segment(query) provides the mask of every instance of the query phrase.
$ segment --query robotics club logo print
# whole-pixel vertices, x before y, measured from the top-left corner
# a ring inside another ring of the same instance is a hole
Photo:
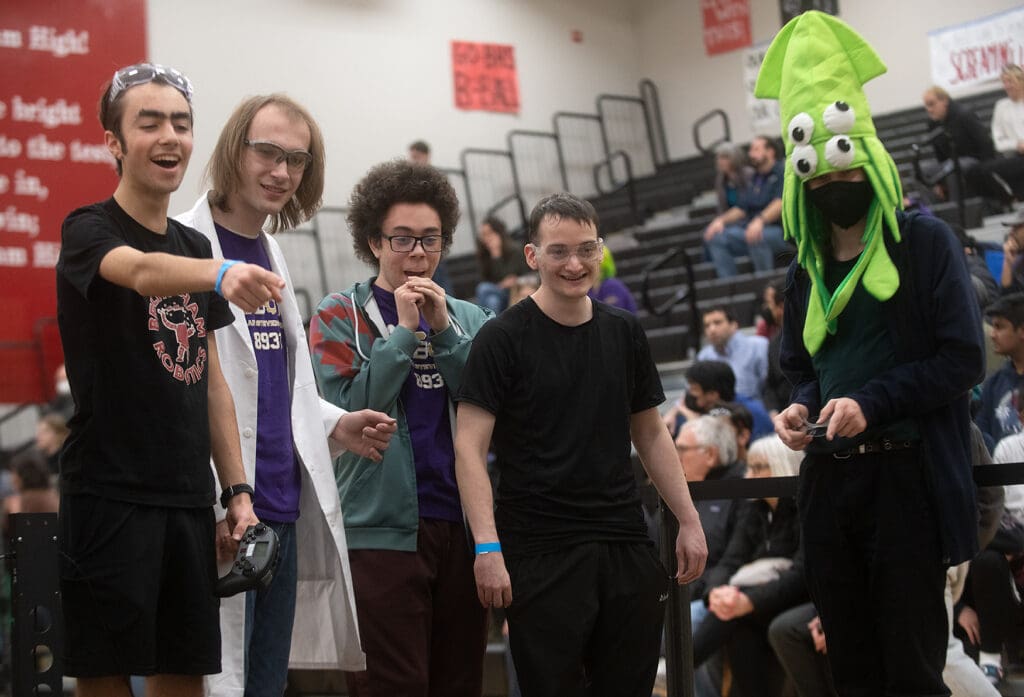
[[[207,360],[207,352],[201,340],[206,337],[205,319],[198,316],[199,308],[188,293],[180,295],[150,298],[148,328],[154,336],[153,348],[163,367],[176,379],[189,385],[198,383],[203,377]]]

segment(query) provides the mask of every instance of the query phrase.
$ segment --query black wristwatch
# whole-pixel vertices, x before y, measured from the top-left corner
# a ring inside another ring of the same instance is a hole
[[[237,495],[244,493],[248,493],[252,499],[254,492],[253,488],[248,484],[243,482],[228,487],[223,490],[220,497],[221,506],[226,509],[231,499]]]

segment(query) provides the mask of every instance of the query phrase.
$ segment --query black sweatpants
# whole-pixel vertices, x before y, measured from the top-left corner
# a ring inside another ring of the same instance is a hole
[[[645,543],[588,543],[538,555],[506,558],[514,600],[507,612],[510,645],[523,697],[632,697],[650,697],[655,680],[669,579],[652,546]]]
[[[800,474],[799,502],[808,589],[819,611],[828,644],[828,656],[836,690],[842,697],[894,695],[926,697],[950,695],[942,679],[947,640],[947,623],[944,603],[945,567],[942,561],[939,520],[932,506],[922,452],[914,449],[881,454],[861,455],[842,460],[829,455],[809,455]]]

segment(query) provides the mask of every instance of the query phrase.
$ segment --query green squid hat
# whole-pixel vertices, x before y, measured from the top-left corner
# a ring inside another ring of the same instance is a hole
[[[883,236],[887,230],[898,243],[900,237],[895,212],[902,204],[902,190],[896,165],[877,137],[862,85],[887,70],[875,51],[847,24],[825,12],[807,11],[787,23],[776,36],[766,53],[755,88],[755,97],[778,99],[786,153],[782,221],[786,236],[796,244],[798,263],[808,272],[812,283],[803,333],[804,344],[812,356],[819,350],[828,335],[837,332],[837,319],[849,301],[858,282],[878,301],[890,300],[899,286],[899,275],[886,250]],[[829,243],[830,230],[815,206],[807,204],[803,182],[826,173],[863,167],[876,196],[868,212],[863,251],[855,265],[833,293],[829,293],[823,278],[825,263],[824,247]]]

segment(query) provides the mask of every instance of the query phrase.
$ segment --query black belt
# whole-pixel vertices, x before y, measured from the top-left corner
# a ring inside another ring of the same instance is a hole
[[[920,442],[916,440],[900,440],[881,439],[877,440],[865,442],[853,447],[837,451],[832,454],[835,459],[848,459],[855,456],[870,454],[886,453],[896,451],[914,449],[920,447]]]

